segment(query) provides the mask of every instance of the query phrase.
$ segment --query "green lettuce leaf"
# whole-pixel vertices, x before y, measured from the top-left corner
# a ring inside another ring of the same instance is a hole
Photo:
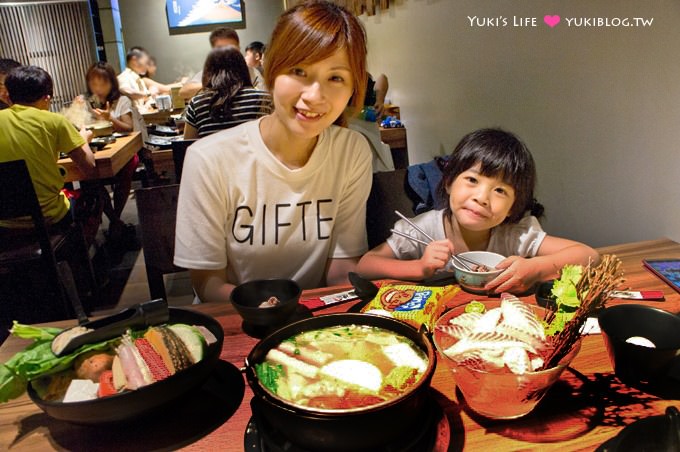
[[[0,366],[0,404],[21,395],[25,391],[27,383],[34,379],[62,371],[70,367],[75,359],[80,355],[87,352],[105,350],[121,339],[119,337],[102,342],[84,345],[72,353],[61,357],[55,356],[51,349],[52,338],[62,330],[51,328],[45,328],[22,325],[15,322],[11,331],[13,335],[23,338],[32,338],[36,340],[24,349],[16,354],[5,363]]]
[[[556,334],[562,331],[567,323],[573,318],[575,312],[580,305],[580,301],[577,296],[576,287],[583,273],[583,267],[579,265],[567,265],[561,271],[560,278],[554,281],[551,293],[555,298],[557,307],[555,316],[551,322],[546,328],[546,335],[551,336]]]
[[[14,320],[10,333],[15,336],[23,339],[46,340],[51,340],[63,330],[59,328],[43,327],[39,327],[28,325],[23,325]]]

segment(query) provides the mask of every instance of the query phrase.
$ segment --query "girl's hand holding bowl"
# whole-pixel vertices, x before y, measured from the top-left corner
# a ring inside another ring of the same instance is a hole
[[[485,286],[485,289],[491,292],[500,293],[504,292],[521,293],[528,291],[534,284],[540,280],[540,271],[537,260],[541,258],[537,257],[529,259],[518,256],[511,256],[498,263],[495,268],[505,270]]]

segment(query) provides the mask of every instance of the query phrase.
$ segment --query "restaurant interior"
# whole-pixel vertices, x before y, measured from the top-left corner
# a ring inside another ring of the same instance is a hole
[[[680,105],[680,2],[597,1],[328,0],[364,27],[369,90],[362,105],[342,103],[348,127],[371,152],[372,166],[358,218],[369,251],[349,269],[332,264],[354,254],[328,254],[322,284],[308,285],[296,272],[270,270],[284,260],[258,258],[263,270],[245,278],[222,267],[227,295],[219,299],[199,274],[220,268],[182,265],[207,239],[189,243],[187,230],[218,219],[238,243],[258,241],[255,217],[263,217],[260,253],[266,253],[264,216],[275,214],[275,242],[288,223],[278,217],[282,203],[250,213],[252,226],[229,215],[200,218],[186,226],[181,218],[203,214],[187,205],[214,191],[188,191],[198,178],[199,154],[225,144],[230,132],[204,132],[199,106],[213,90],[209,61],[232,49],[249,77],[245,86],[269,103],[255,115],[218,129],[244,130],[257,119],[266,151],[265,121],[283,108],[267,72],[274,29],[292,8],[310,8],[304,0],[0,0],[0,96],[0,157],[0,364],[0,449],[6,450],[187,450],[324,451],[569,450],[680,450],[680,160],[678,156]],[[476,184],[493,179],[519,196],[522,180],[532,188],[521,222],[502,215],[482,248],[470,246],[456,213],[450,164],[477,132],[516,141],[529,158],[532,170],[510,182],[509,169],[474,166]],[[32,165],[9,145],[16,125],[4,109],[20,112],[38,103],[13,101],[12,93],[23,68],[36,66],[51,76],[53,87],[45,109],[75,127],[73,142],[92,150],[89,170],[75,151],[57,149],[53,168],[75,219],[64,227],[49,218]],[[494,230],[518,228],[530,214],[538,227],[512,236],[523,243],[536,233],[536,250],[525,254],[492,247]],[[413,278],[392,268],[393,262],[434,256],[436,243],[446,250],[437,269]],[[322,199],[295,198],[301,207],[304,244],[306,203],[316,236],[322,242]],[[116,109],[90,82],[113,69]],[[438,234],[419,218],[443,209]],[[259,174],[255,164],[223,174]],[[332,268],[344,269],[341,279],[331,279]],[[270,145],[269,153],[291,170]],[[12,226],[20,217],[30,226]],[[124,102],[126,113],[113,113]]]

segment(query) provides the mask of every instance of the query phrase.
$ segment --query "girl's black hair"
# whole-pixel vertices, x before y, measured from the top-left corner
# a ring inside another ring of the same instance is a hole
[[[231,118],[231,107],[233,99],[242,88],[248,87],[253,88],[248,67],[239,49],[233,46],[214,48],[209,54],[205,61],[202,79],[204,90],[213,93],[210,103],[210,116],[216,120],[227,120]]]
[[[90,66],[85,76],[86,82],[88,99],[92,99],[93,95],[90,88],[89,83],[91,79],[96,77],[106,79],[111,83],[111,90],[107,96],[103,105],[93,105],[94,108],[102,108],[108,101],[112,107],[121,96],[118,80],[113,67],[108,63],[103,61],[99,61]]]
[[[534,199],[534,191],[537,179],[535,165],[532,155],[524,143],[514,134],[495,128],[479,129],[464,136],[454,150],[443,170],[443,176],[438,189],[438,194],[446,207],[447,216],[451,214],[447,189],[461,173],[478,164],[481,166],[480,171],[483,176],[500,178],[515,190],[515,201],[505,222],[516,223],[520,221],[527,211],[538,218],[544,214],[544,207]]]

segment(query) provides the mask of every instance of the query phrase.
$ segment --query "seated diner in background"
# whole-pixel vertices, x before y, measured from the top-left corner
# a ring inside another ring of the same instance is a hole
[[[145,83],[141,76],[147,72],[148,55],[140,49],[133,49],[128,52],[126,56],[126,69],[117,76],[118,81],[121,94],[122,94],[132,99],[135,105],[141,112],[146,108],[146,104],[150,99],[151,93]]]
[[[256,69],[260,74],[264,73],[263,63],[264,61],[264,55],[266,47],[265,44],[259,41],[254,41],[249,44],[246,48],[245,53],[245,59],[247,66]]]
[[[237,32],[233,29],[228,27],[221,27],[212,31],[209,37],[211,49],[222,47],[233,46],[240,50],[240,39]],[[194,75],[191,79],[185,82],[179,92],[179,96],[188,101],[200,91],[202,87],[203,75],[202,69]],[[249,68],[251,80],[253,87],[259,90],[265,91],[265,84],[262,75],[255,69]]]
[[[157,70],[157,66],[155,58],[149,54],[147,64],[147,69],[146,73],[142,74],[142,79],[149,90],[153,94],[170,94],[171,92],[172,86],[158,82],[154,79]]]
[[[184,139],[190,139],[201,138],[221,130],[228,129],[271,113],[272,109],[272,101],[270,93],[253,89],[246,63],[238,48],[232,46],[215,48],[208,54],[203,71],[203,90],[191,99],[186,111],[186,122],[184,130]]]
[[[537,283],[558,277],[561,269],[568,264],[588,265],[589,260],[599,261],[599,254],[590,247],[575,241],[548,235],[543,231],[538,220],[543,214],[543,208],[534,198],[536,172],[534,160],[527,146],[513,134],[499,129],[480,129],[465,136],[456,147],[446,165],[437,195],[442,199],[443,210],[431,210],[418,216],[410,223],[402,219],[395,224],[392,235],[386,241],[363,256],[357,269],[362,276],[372,279],[387,278],[418,280],[432,277],[435,272],[449,267],[452,255],[469,251],[490,251],[506,257],[494,268],[503,271],[485,286],[485,290],[498,293],[509,291],[519,293],[527,291]],[[418,243],[408,237],[422,241],[433,239],[429,244]]]
[[[115,132],[124,133],[139,130],[138,124],[133,121],[132,109],[134,108],[130,99],[120,93],[118,82],[113,67],[105,62],[97,62],[90,67],[86,75],[87,95],[86,102],[88,107],[96,119],[111,122]],[[135,229],[133,225],[126,225],[121,219],[121,215],[129,197],[133,176],[140,159],[136,153],[132,158],[116,175],[112,180],[113,200],[108,196],[105,188],[101,186],[103,190],[103,210],[109,221],[108,239],[112,244],[123,245],[130,244],[131,247],[136,248]]]
[[[17,67],[21,66],[21,63],[11,59],[2,58],[0,61],[0,110],[7,108],[11,105],[7,90],[5,86],[5,80],[8,73],[13,69]]]
[[[366,205],[372,182],[370,149],[363,136],[344,127],[343,113],[349,102],[358,107],[363,101],[366,84],[366,39],[362,24],[348,10],[329,2],[313,2],[292,7],[280,17],[274,29],[265,67],[265,79],[271,90],[275,108],[272,114],[208,136],[189,147],[185,158],[178,205],[174,264],[189,269],[193,287],[202,302],[228,302],[233,288],[244,281],[273,277],[293,279],[304,289],[348,283],[348,272],[354,270],[360,257],[367,249],[365,221]]]
[[[83,128],[79,131],[62,115],[48,111],[53,93],[53,82],[51,77],[44,69],[34,66],[23,66],[10,71],[5,82],[12,104],[10,108],[0,111],[0,162],[19,160],[25,160],[30,174],[47,224],[55,228],[69,226],[73,221],[71,201],[63,191],[64,179],[58,168],[57,162],[60,153],[67,153],[83,173],[93,176],[95,168],[95,158],[88,145],[88,141],[92,134]],[[3,228],[26,228],[32,225],[30,219],[16,219],[0,222]]]

